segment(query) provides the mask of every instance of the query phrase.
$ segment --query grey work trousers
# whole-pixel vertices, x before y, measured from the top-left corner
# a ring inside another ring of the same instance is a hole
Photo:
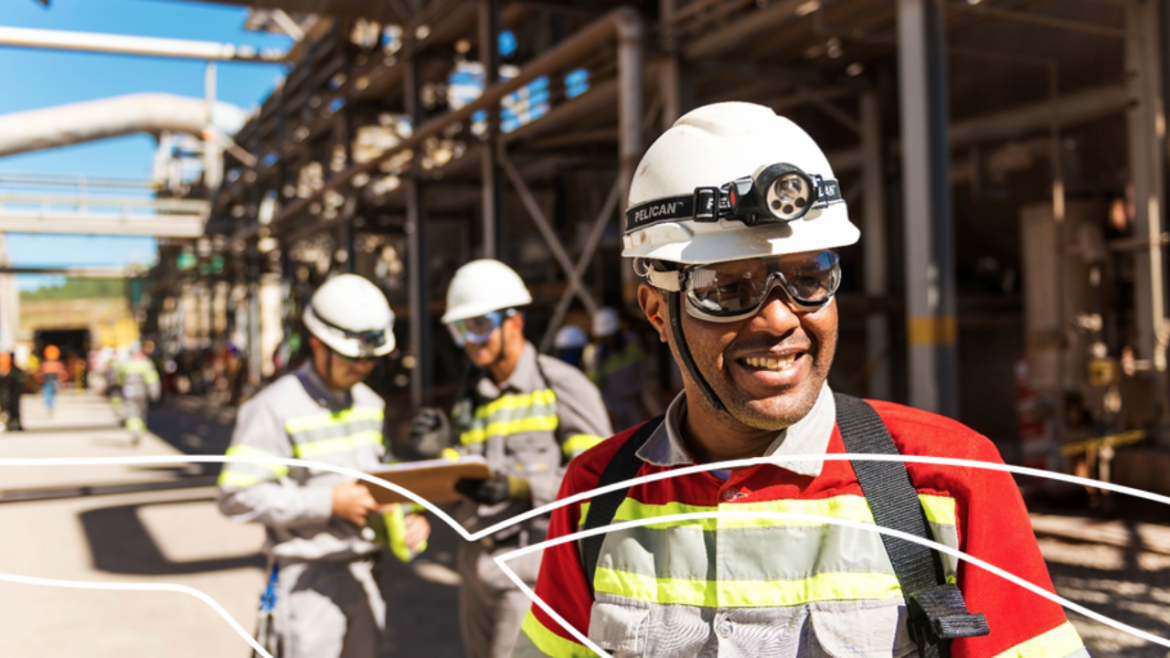
[[[281,658],[376,658],[384,628],[386,610],[374,570],[373,558],[349,562],[320,561],[282,565],[278,579],[275,622],[282,649]]]
[[[460,592],[460,612],[465,653],[468,658],[510,658],[520,632],[521,624],[531,605],[531,599],[513,583],[492,559],[517,549],[513,546],[489,550],[476,541],[461,545],[458,563],[463,580]],[[540,568],[541,552],[508,561],[509,566],[523,582],[531,587],[535,584]]]

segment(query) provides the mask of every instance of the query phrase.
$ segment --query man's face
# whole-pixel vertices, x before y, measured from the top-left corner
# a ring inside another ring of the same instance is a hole
[[[314,337],[309,339],[313,355],[314,367],[317,373],[330,388],[339,391],[348,390],[368,377],[376,365],[376,360],[372,358],[352,360],[343,357],[335,353],[319,340]]]
[[[775,431],[788,427],[808,414],[815,403],[832,363],[837,339],[838,317],[835,299],[812,312],[795,310],[781,287],[776,287],[755,315],[737,322],[717,323],[695,319],[685,311],[686,299],[679,301],[684,336],[697,368],[723,403],[733,420],[752,429]],[[661,321],[654,323],[668,339],[676,360],[681,362],[674,334],[670,331],[666,294],[643,283],[638,296],[649,318],[658,313]],[[705,398],[683,369],[687,384],[688,399],[693,409],[697,400]]]
[[[523,331],[521,315],[517,313],[503,319],[502,324],[491,332],[486,340],[480,343],[465,341],[463,347],[465,352],[474,365],[478,368],[487,368],[501,358],[506,331],[509,335],[516,335]]]

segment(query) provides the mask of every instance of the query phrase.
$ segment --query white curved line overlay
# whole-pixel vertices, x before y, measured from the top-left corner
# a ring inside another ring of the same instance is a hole
[[[494,559],[509,578],[544,611],[576,639],[603,658],[613,658],[582,633],[570,625],[517,576],[505,563],[509,560],[587,537],[654,524],[717,518],[761,518],[825,523],[889,535],[924,546],[968,562],[1051,601],[1099,622],[1153,643],[1170,648],[1170,641],[1110,618],[1062,597],[976,557],[937,542],[872,523],[817,515],[783,512],[721,510],[712,512],[702,512],[659,516],[612,524],[598,528],[581,531],[515,550]]]
[[[126,591],[169,591],[182,593],[195,597],[207,604],[218,614],[263,658],[273,658],[219,603],[203,592],[183,585],[159,583],[104,583],[85,581],[75,581],[30,577],[0,573],[0,581],[4,581],[22,584],[78,589]]]
[[[740,468],[764,464],[779,465],[785,463],[811,461],[865,461],[919,463],[931,465],[969,467],[1038,477],[1093,487],[1170,505],[1170,497],[1133,488],[1044,470],[976,460],[925,456],[850,453],[834,453],[759,457],[696,465],[635,478],[564,498],[523,513],[474,533],[470,532],[436,505],[399,485],[357,470],[316,461],[281,457],[222,455],[170,455],[127,457],[50,458],[0,458],[0,466],[125,465],[212,463],[244,463],[292,466],[333,472],[389,489],[421,505],[453,529],[466,541],[475,541],[527,520],[599,495],[633,486],[712,470]],[[180,591],[194,595],[212,605],[255,648],[254,639],[217,604],[203,593],[180,585],[150,584],[136,589]],[[505,571],[530,598],[587,646],[606,658],[612,658],[572,629],[501,564]],[[931,547],[982,566],[982,561],[926,540],[920,541]],[[1129,627],[1067,602],[1070,608],[1123,630]],[[91,589],[126,589],[126,586],[76,581],[75,585]],[[50,581],[30,578],[19,582],[61,585],[75,581]],[[863,523],[865,529],[901,536],[899,532]],[[614,524],[590,532],[598,534],[625,527],[629,524]],[[562,543],[588,535],[576,533],[553,541]],[[519,550],[527,552],[556,544],[545,542]],[[747,513],[725,510],[709,514],[734,516]],[[0,573],[0,579],[16,581],[25,577]],[[685,519],[691,515],[652,518],[649,522],[658,522],[662,519]],[[1144,639],[1157,638],[1133,628],[1132,633]],[[518,557],[517,550],[498,559]],[[779,512],[753,512],[752,514],[788,514]],[[999,572],[993,565],[986,565],[994,574]],[[1151,641],[1170,646],[1159,638]],[[697,518],[708,518],[699,512]],[[910,542],[920,539],[906,537]]]

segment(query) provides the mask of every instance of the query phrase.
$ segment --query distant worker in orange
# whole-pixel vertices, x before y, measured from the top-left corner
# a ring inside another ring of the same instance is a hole
[[[40,365],[37,375],[38,380],[41,385],[44,402],[50,416],[53,414],[56,392],[59,385],[64,382],[67,377],[67,370],[60,360],[60,349],[53,345],[47,345],[43,352],[44,360]]]

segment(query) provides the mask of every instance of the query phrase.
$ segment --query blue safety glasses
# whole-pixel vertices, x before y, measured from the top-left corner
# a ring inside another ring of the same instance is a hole
[[[453,321],[447,325],[456,344],[462,347],[465,343],[480,344],[485,342],[496,329],[500,327],[505,319],[515,314],[515,309],[492,311],[480,316]]]

